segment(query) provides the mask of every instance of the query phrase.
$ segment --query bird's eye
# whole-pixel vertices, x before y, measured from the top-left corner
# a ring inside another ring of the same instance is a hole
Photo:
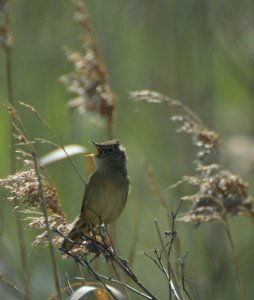
[[[107,149],[108,154],[109,153],[112,153],[114,151],[113,148],[111,148]]]

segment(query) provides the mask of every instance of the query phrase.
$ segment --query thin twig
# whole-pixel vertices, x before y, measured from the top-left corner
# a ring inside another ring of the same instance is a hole
[[[149,296],[151,297],[151,299],[155,300],[157,299],[138,279],[131,269],[126,260],[121,259],[118,255],[117,255],[115,250],[111,250],[106,244],[104,244],[104,248],[106,245],[105,252],[107,251],[109,253],[110,257],[123,272],[133,281]]]
[[[163,241],[158,223],[158,221],[156,220],[154,220],[155,225],[158,236],[162,247],[165,258],[167,262],[168,270],[168,274],[170,274],[170,278],[173,280],[169,279],[169,288],[171,288],[175,295],[177,299],[184,299],[182,295],[181,291],[179,287],[180,285],[178,284],[176,276],[172,265],[169,259],[166,247],[165,246]]]
[[[150,299],[153,299],[149,296],[141,292],[129,285],[113,278],[97,273],[98,276],[106,280],[123,286],[136,294],[137,294],[143,297],[144,298],[152,300]]]
[[[185,266],[188,253],[188,251],[182,259],[181,260],[181,264],[180,262],[181,268],[181,276],[182,286],[183,290],[187,296],[189,300],[191,300],[191,297],[189,293],[186,288],[185,283]]]
[[[112,265],[113,269],[117,279],[118,279],[119,282],[123,281],[121,277],[121,275],[114,261],[112,261],[114,260],[110,261]],[[129,300],[129,296],[126,290],[126,287],[125,289],[123,285],[122,291],[125,295],[127,300],[128,298]]]
[[[148,165],[146,165],[146,173],[150,187],[151,189],[158,198],[161,205],[164,208],[166,215],[168,223],[168,226],[171,226],[171,237],[169,246],[167,251],[168,253],[167,257],[169,258],[170,256],[174,241],[178,252],[180,253],[180,240],[177,235],[175,229],[175,220],[178,213],[181,207],[182,203],[182,201],[181,200],[180,204],[175,213],[171,212],[171,217],[173,218],[170,218],[170,211],[165,197],[158,182],[155,177],[152,168]],[[169,297],[171,300],[171,288],[169,291],[170,297]],[[166,272],[169,276],[169,281],[170,279],[170,272]],[[165,275],[165,271],[163,268],[163,272]],[[161,259],[160,262],[162,262]],[[177,268],[176,271],[177,273]]]
[[[107,286],[104,282],[93,269],[90,265],[90,264],[87,260],[87,259],[80,255],[78,256],[75,255],[70,251],[69,250],[68,255],[72,256],[75,260],[77,262],[84,266],[94,278],[100,282],[105,289],[113,298],[113,299],[117,300],[117,299],[110,289]]]
[[[177,232],[175,230],[175,224],[176,218],[181,208],[183,201],[182,199],[175,213],[172,210],[171,214],[172,218],[171,225],[171,229],[170,233],[171,237],[168,249],[168,258],[170,257],[172,249],[173,249],[173,244],[174,242],[177,238]]]
[[[34,166],[35,170],[38,181],[39,189],[41,193],[41,197],[42,201],[41,206],[43,213],[48,236],[49,248],[51,256],[51,260],[52,264],[54,278],[56,290],[59,300],[63,299],[62,298],[61,290],[59,280],[55,255],[54,249],[51,232],[47,211],[46,201],[43,189],[42,181],[41,176],[39,172],[38,164],[36,156],[36,155],[33,151],[32,156],[33,154]]]
[[[157,298],[142,284],[133,272],[128,265],[126,261],[122,260],[121,258],[116,255],[114,255],[113,258],[114,260],[117,264],[132,280],[146,293],[152,298],[150,299],[156,300]]]
[[[155,266],[156,265],[162,272],[163,270],[160,263],[157,262],[161,260],[158,260],[158,253],[157,255],[155,251],[155,253],[157,258],[157,260],[152,257],[152,256],[145,252],[144,251],[144,255],[154,262]],[[157,249],[153,250],[156,251],[156,250]]]
[[[101,253],[108,259],[111,259],[133,282],[137,284],[137,285],[142,291],[146,293],[147,297],[151,297],[147,299],[156,300],[159,299],[153,295],[139,280],[131,269],[126,261],[117,256],[115,251],[110,247],[108,245],[105,240],[103,236],[101,238],[102,242],[99,241],[94,238],[87,236],[84,235],[84,239],[89,240],[89,242],[94,243],[93,248],[98,248],[98,254]],[[96,272],[92,269],[89,262],[82,256],[73,254],[72,251],[66,251],[68,252],[62,251],[64,252],[68,255],[74,258],[76,262],[80,263],[89,270],[92,275],[94,275],[94,278],[98,280],[98,276],[95,276]]]
[[[162,256],[162,250],[160,254],[158,254],[158,250],[156,248],[155,250],[155,254],[157,258],[157,260],[159,263],[160,268],[163,273],[165,276],[168,282],[170,283],[170,275],[167,271],[163,263]],[[170,300],[171,298],[171,288],[170,290]]]

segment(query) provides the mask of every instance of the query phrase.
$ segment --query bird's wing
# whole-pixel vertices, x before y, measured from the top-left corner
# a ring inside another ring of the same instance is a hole
[[[90,176],[85,188],[82,204],[81,209],[81,214],[83,213],[87,205],[87,201],[88,197],[89,194],[95,192],[94,189],[98,188],[99,176],[98,172],[95,172]]]
[[[85,204],[87,198],[88,184],[88,182],[85,187],[84,196],[83,197],[81,209],[81,214],[82,214],[84,210]]]
[[[128,196],[129,192],[130,180],[128,176],[124,179],[126,182],[125,186],[124,184],[125,187],[123,192],[124,194],[124,199],[125,201],[124,206],[125,206]]]

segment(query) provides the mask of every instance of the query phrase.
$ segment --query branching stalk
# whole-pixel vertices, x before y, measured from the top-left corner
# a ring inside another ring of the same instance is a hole
[[[180,300],[180,299],[184,299],[184,298],[179,287],[180,286],[178,282],[172,265],[168,256],[167,250],[164,244],[160,230],[157,219],[156,221],[155,219],[154,221],[156,229],[161,245],[165,259],[166,259],[169,277],[169,285],[173,292],[176,298]]]

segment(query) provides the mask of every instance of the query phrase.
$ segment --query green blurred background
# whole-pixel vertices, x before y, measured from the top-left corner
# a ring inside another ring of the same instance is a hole
[[[164,210],[159,204],[157,197],[151,191],[146,179],[145,163],[151,166],[172,211],[178,206],[180,197],[193,191],[187,185],[174,190],[167,189],[184,175],[193,174],[195,151],[190,137],[175,133],[176,125],[169,120],[174,111],[166,106],[144,103],[136,103],[129,99],[128,91],[152,89],[179,100],[195,111],[209,127],[217,131],[221,135],[222,151],[221,162],[252,184],[252,165],[254,161],[252,152],[254,128],[254,5],[252,0],[217,1],[185,0],[93,1],[86,1],[97,41],[109,73],[112,87],[118,97],[118,102],[114,127],[115,136],[126,146],[129,158],[128,168],[132,183],[132,190],[125,210],[117,222],[116,242],[122,257],[128,257],[138,220],[138,240],[136,244],[133,269],[143,282],[161,299],[167,299],[167,282],[149,259],[142,255],[144,251],[151,253],[154,248],[159,246],[153,220],[157,218],[163,231],[168,229]],[[37,109],[64,144],[80,144],[92,150],[87,140],[102,141],[107,139],[107,131],[100,119],[91,114],[81,115],[69,112],[65,105],[70,96],[58,79],[62,75],[72,71],[73,67],[66,59],[62,48],[67,45],[72,49],[81,49],[81,30],[73,21],[73,7],[69,1],[22,1],[12,0],[11,5],[11,27],[14,38],[13,65],[14,98],[31,104]],[[225,233],[220,225],[206,223],[196,229],[192,224],[176,224],[181,244],[182,254],[189,252],[186,268],[187,286],[194,299],[237,299],[233,266],[229,244]],[[18,248],[18,242],[12,205],[4,200],[5,192],[1,190],[1,232],[0,271],[19,286],[22,286],[22,272]],[[230,221],[233,237],[239,257],[240,274],[246,300],[251,298],[254,293],[253,276],[254,246],[253,223],[245,217],[232,217]],[[36,233],[25,229],[31,286],[32,299],[45,299],[55,291],[48,249],[38,250],[30,246]],[[68,161],[62,161],[49,166],[48,171],[58,191],[64,208],[72,220],[79,212],[84,186]],[[0,178],[9,175],[9,121],[5,108],[0,106],[0,155],[1,159]],[[50,133],[29,111],[17,105],[31,138],[38,137],[52,140]],[[61,285],[66,285],[66,272],[73,283],[77,272],[76,266],[71,259],[63,260],[57,254]],[[243,146],[238,142],[226,148],[227,140],[238,135],[249,141],[248,154],[243,157],[233,156],[234,148]],[[6,100],[5,54],[0,51],[0,85],[1,101]],[[81,156],[73,158],[81,173],[87,177],[85,159]],[[0,283],[0,299],[16,299],[9,289]],[[48,145],[39,145],[38,151],[42,156],[55,148]],[[104,259],[100,258],[100,269],[106,269]],[[240,168],[247,159],[249,168]]]

